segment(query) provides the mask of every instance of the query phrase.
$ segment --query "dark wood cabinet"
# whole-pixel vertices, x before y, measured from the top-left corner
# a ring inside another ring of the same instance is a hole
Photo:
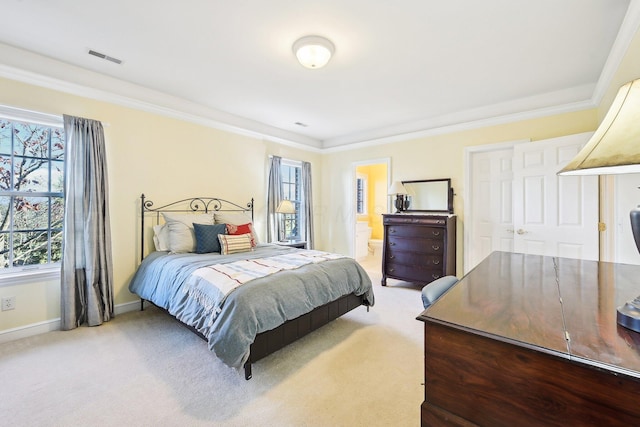
[[[493,252],[417,318],[424,322],[425,374],[425,399],[421,407],[421,426],[620,426],[637,425],[640,415],[640,335],[616,324],[616,308],[637,296],[640,266],[502,252]]]
[[[456,274],[456,216],[408,214],[384,214],[383,217],[384,235],[382,270],[382,285],[386,286],[387,277],[422,284],[426,284],[443,276]]]

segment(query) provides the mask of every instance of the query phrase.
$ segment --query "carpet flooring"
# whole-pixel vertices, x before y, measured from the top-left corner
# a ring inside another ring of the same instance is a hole
[[[380,285],[380,257],[371,256],[361,262],[372,278],[377,303],[369,312],[362,306],[253,365],[253,379],[245,381],[242,373],[226,367],[208,349],[205,342],[174,320],[153,307],[120,315],[99,327],[83,327],[67,332],[57,331],[0,344],[0,425],[17,426],[418,426],[420,422],[420,405],[424,398],[423,375],[423,324],[415,319],[422,310],[419,286],[391,280],[386,288]]]

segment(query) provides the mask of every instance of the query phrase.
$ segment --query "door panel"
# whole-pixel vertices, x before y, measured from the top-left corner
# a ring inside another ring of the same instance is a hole
[[[468,236],[465,247],[466,257],[465,271],[469,271],[491,252],[497,250],[597,260],[599,251],[598,218],[598,180],[597,176],[585,177],[559,177],[555,174],[573,158],[590,137],[591,132],[542,141],[516,144],[512,147],[472,153],[469,159],[469,190],[470,216],[465,219]]]
[[[557,176],[557,171],[573,158],[588,140],[590,134],[579,134],[526,144],[522,144],[514,148],[514,227],[516,231],[514,235],[514,251],[532,254],[555,256],[567,256],[576,258],[598,260],[598,176]]]
[[[471,168],[473,188],[470,201],[472,205],[471,210],[473,211],[471,228],[473,232],[468,240],[469,251],[469,269],[476,265],[490,253],[496,250],[504,250],[511,251],[513,247],[513,231],[512,184],[513,180],[512,165],[513,150],[509,148],[495,151],[476,153],[471,160]]]

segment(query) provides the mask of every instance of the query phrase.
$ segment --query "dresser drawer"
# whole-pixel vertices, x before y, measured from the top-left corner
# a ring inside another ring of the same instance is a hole
[[[444,252],[444,239],[430,239],[414,237],[388,236],[386,243],[387,250],[392,252],[397,251],[416,252],[426,254],[438,254],[441,256]]]
[[[440,227],[418,226],[414,226],[390,225],[387,229],[387,233],[389,237],[396,236],[421,237],[444,240],[445,230]]]
[[[403,280],[422,283],[428,283],[441,277],[443,277],[443,268],[437,269],[424,267],[410,266],[389,262],[386,267],[385,272],[387,276],[397,278]]]
[[[438,269],[443,267],[443,257],[438,254],[432,254],[432,255],[423,253],[394,250],[390,250],[386,257],[389,263],[411,266],[420,266]]]

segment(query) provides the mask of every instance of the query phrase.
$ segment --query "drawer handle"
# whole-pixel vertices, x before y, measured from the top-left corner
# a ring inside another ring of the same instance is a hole
[[[392,234],[396,232],[397,231],[393,228],[390,228],[389,231],[389,233],[393,233]]]
[[[439,265],[440,264],[440,260],[433,260],[433,264],[435,265]]]
[[[391,255],[389,258],[390,260],[391,258],[391,260],[395,258],[395,255]]]
[[[389,268],[389,271],[390,273],[395,271],[394,270],[392,267],[390,270]]]
[[[435,236],[439,236],[440,235],[440,231],[434,231],[431,233]]]
[[[437,279],[441,277],[440,274],[432,274],[433,279]]]
[[[395,244],[395,242],[390,242],[389,244],[390,246],[394,246]]]
[[[437,250],[436,251],[440,249],[440,246],[436,245],[434,245],[432,246],[433,250]]]

